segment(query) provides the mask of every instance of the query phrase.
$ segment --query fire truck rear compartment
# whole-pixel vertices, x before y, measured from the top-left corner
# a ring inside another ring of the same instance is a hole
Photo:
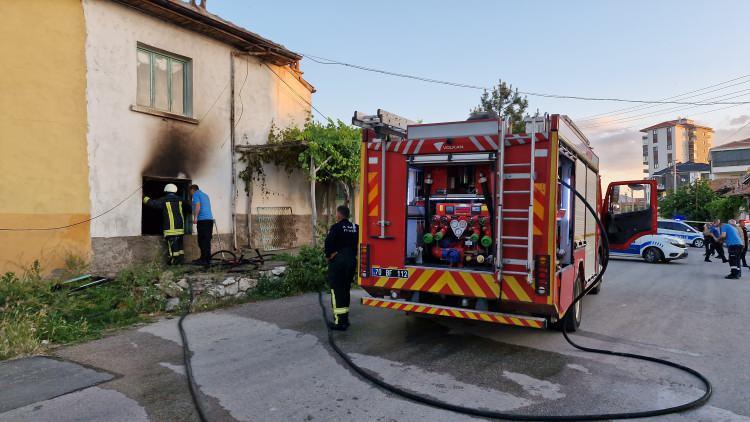
[[[407,218],[405,242],[405,264],[439,268],[459,268],[489,272],[493,271],[494,256],[493,252],[494,236],[492,192],[494,185],[495,166],[493,161],[487,160],[460,164],[438,163],[421,164],[413,162],[409,164],[407,183]]]

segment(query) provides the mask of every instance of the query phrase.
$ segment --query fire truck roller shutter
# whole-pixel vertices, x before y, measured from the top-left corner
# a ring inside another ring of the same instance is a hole
[[[586,227],[586,216],[588,213],[583,201],[576,196],[575,198],[574,213],[574,241],[578,242],[585,239]],[[576,191],[583,194],[586,190],[587,165],[581,160],[577,160],[575,163],[574,187]]]
[[[588,281],[598,270],[596,255],[597,241],[597,224],[593,215],[587,211],[586,219],[585,239],[587,243],[586,249],[585,276]],[[597,203],[597,192],[599,188],[598,175],[593,169],[587,167],[586,178],[586,187],[585,196],[588,203],[595,207]]]

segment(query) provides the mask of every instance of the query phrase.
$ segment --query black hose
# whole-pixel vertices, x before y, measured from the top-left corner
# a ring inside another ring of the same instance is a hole
[[[208,420],[206,413],[201,400],[198,396],[197,392],[199,390],[195,381],[191,361],[191,357],[192,353],[190,349],[187,336],[184,328],[183,323],[187,316],[191,313],[191,309],[193,302],[193,295],[192,282],[188,281],[189,301],[185,309],[178,322],[178,327],[182,342],[184,366],[188,383],[189,391],[196,409],[199,418],[201,422],[207,422]]]
[[[389,392],[410,400],[437,408],[473,416],[496,419],[523,421],[585,421],[608,419],[628,419],[649,417],[681,412],[693,408],[704,405],[712,395],[712,386],[710,382],[703,374],[689,367],[658,358],[636,354],[619,352],[582,346],[572,341],[566,331],[564,320],[575,304],[599,284],[606,270],[608,262],[608,240],[606,234],[606,229],[599,218],[596,211],[588,202],[586,198],[564,181],[560,181],[563,185],[572,190],[592,214],[600,228],[603,246],[606,256],[602,263],[602,267],[589,287],[584,289],[579,296],[575,298],[562,318],[562,332],[565,339],[574,347],[580,350],[593,353],[625,357],[656,363],[674,368],[689,373],[701,381],[705,387],[705,393],[699,398],[681,405],[658,409],[632,412],[601,414],[564,415],[558,416],[509,413],[478,409],[449,403],[409,391],[381,380],[353,362],[349,356],[338,346],[329,324],[321,290],[318,294],[319,302],[328,333],[328,342],[333,349],[351,369],[368,381]]]

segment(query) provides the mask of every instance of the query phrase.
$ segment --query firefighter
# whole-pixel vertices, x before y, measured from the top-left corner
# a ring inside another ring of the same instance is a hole
[[[738,230],[734,227],[737,223],[733,220],[730,220],[727,224],[722,224],[720,229],[721,233],[721,238],[727,246],[729,258],[730,274],[724,277],[728,279],[737,279],[741,276],[740,257],[743,248],[743,244],[741,236]]]
[[[170,265],[181,264],[184,258],[183,240],[185,224],[182,198],[176,195],[178,189],[176,185],[169,183],[164,188],[165,195],[158,199],[151,199],[147,196],[144,197],[143,201],[146,206],[161,210],[163,218],[163,234],[167,245],[168,261]]]
[[[328,283],[331,290],[331,298],[334,321],[330,327],[335,330],[345,331],[349,325],[349,319],[350,287],[354,280],[356,268],[356,256],[359,226],[349,221],[350,211],[348,207],[342,205],[337,208],[336,218],[337,222],[330,229],[325,241],[325,254],[328,261]]]

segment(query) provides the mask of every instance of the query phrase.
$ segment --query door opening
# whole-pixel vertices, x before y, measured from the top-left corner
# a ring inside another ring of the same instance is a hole
[[[183,199],[183,214],[185,217],[185,233],[188,234],[192,233],[192,219],[191,200],[189,190],[192,181],[188,179],[179,179],[143,176],[143,195],[147,196],[154,199],[164,196],[164,188],[166,184],[171,183],[175,184],[178,189],[177,195]],[[161,211],[144,205],[142,207],[142,235],[163,235],[163,224]]]

